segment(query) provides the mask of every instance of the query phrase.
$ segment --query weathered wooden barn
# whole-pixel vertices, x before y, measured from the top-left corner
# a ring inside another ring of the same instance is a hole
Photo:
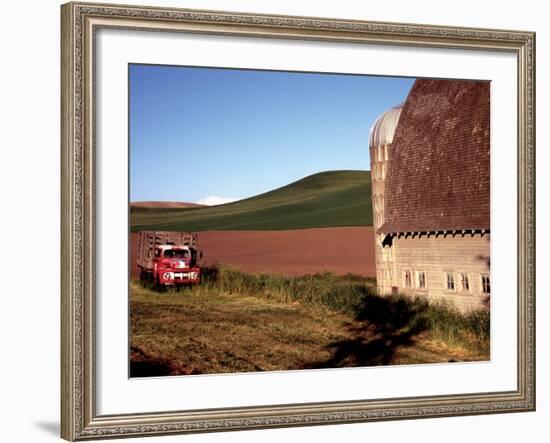
[[[400,293],[425,296],[433,300],[447,300],[463,311],[490,305],[490,98],[489,83],[480,81],[431,80],[419,79],[414,84],[404,104],[387,111],[379,117],[371,130],[370,147],[373,213],[376,244],[377,285],[381,294]]]

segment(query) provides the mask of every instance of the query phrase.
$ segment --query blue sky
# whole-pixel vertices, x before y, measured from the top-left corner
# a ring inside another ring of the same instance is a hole
[[[129,66],[130,84],[130,201],[152,200],[196,202],[215,202],[248,197],[280,187],[314,173],[329,170],[355,169],[370,170],[368,142],[370,128],[379,114],[389,108],[404,101],[415,79],[358,75],[295,73],[288,72],[142,65]]]

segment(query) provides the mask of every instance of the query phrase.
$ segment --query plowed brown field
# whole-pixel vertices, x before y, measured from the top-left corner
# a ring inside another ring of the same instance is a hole
[[[374,234],[371,227],[335,227],[292,230],[270,231],[207,231],[198,233],[198,249],[203,251],[202,264],[225,264],[237,267],[248,272],[270,272],[293,276],[327,271],[342,275],[352,273],[370,277],[375,276]],[[137,233],[131,233],[131,253],[130,262],[132,278],[139,278],[136,260]]]

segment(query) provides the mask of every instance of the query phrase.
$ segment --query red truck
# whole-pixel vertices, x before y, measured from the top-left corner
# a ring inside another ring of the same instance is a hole
[[[198,284],[201,280],[201,270],[196,261],[203,255],[196,250],[197,234],[185,232],[151,231],[142,231],[138,234],[137,251],[137,265],[140,271],[140,278],[154,283],[158,286],[177,286]]]

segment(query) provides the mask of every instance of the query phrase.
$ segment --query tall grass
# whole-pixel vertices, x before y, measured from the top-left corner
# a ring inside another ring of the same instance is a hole
[[[281,302],[298,302],[322,306],[350,314],[356,314],[361,305],[364,298],[375,293],[374,280],[352,275],[338,276],[328,272],[318,274],[290,277],[269,273],[247,273],[231,267],[222,266],[218,268],[206,268],[203,273],[203,284],[205,288],[219,290],[230,293],[262,297]]]
[[[289,303],[296,302],[324,307],[350,315],[359,320],[365,320],[383,332],[391,334],[430,332],[432,336],[450,344],[461,344],[480,350],[489,350],[490,318],[489,311],[484,309],[462,314],[449,304],[429,303],[425,298],[413,298],[401,295],[381,296],[377,295],[374,280],[355,275],[338,276],[328,272],[319,274],[291,277],[268,273],[247,273],[231,267],[222,266],[204,269],[203,284],[196,289],[201,292],[220,291],[264,298],[276,301]]]

